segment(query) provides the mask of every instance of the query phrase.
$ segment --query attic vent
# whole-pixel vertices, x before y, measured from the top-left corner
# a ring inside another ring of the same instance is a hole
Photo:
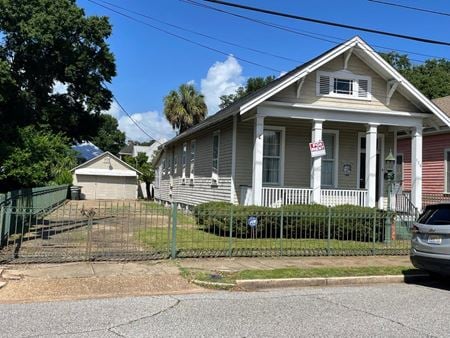
[[[359,86],[358,93],[358,97],[362,98],[366,98],[368,95],[368,80],[364,79],[359,79],[358,82],[358,88]]]
[[[330,76],[320,75],[320,94],[323,95],[328,95],[330,92]]]

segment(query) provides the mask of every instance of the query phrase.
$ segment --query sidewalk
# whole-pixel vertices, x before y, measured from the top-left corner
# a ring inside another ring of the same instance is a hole
[[[0,291],[0,303],[7,303],[112,297],[186,293],[191,293],[211,291],[190,283],[182,277],[181,270],[186,269],[202,271],[223,271],[232,272],[250,269],[270,269],[290,267],[306,268],[325,267],[400,266],[411,267],[408,256],[373,256],[368,257],[292,257],[270,258],[230,258],[188,259],[139,262],[99,262],[89,263],[85,262],[58,264],[16,265],[3,266],[2,279],[6,284]]]

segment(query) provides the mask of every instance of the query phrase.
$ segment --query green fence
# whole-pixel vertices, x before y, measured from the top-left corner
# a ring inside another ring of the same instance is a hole
[[[146,201],[71,201],[49,211],[41,212],[31,208],[4,207],[5,213],[10,213],[12,221],[5,245],[0,252],[0,261],[33,262],[55,262],[85,260],[139,260],[192,257],[314,256],[335,255],[343,256],[396,255],[405,255],[409,253],[411,236],[407,223],[400,221],[396,213],[381,210],[351,206],[328,207],[315,205],[291,206],[279,208],[245,207],[226,204],[213,204],[197,207],[193,211],[183,210],[175,204],[169,207]]]
[[[68,193],[68,185],[58,185],[60,186],[39,187],[35,188],[23,189],[12,191],[5,194],[0,194],[0,224],[1,230],[0,232],[2,245],[4,242],[6,237],[14,232],[14,225],[22,222],[22,217],[32,217],[40,213],[51,210],[59,205],[67,199]]]

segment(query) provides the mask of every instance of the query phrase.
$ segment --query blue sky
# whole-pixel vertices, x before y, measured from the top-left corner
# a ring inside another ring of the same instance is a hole
[[[118,74],[110,86],[114,94],[146,131],[156,138],[170,138],[173,134],[162,114],[164,96],[171,90],[186,82],[193,81],[198,89],[205,95],[210,114],[215,113],[219,95],[231,92],[249,77],[255,76],[278,75],[318,55],[336,44],[279,30],[199,7],[177,0],[127,0],[106,0],[111,3],[160,20],[237,44],[265,51],[296,60],[290,61],[260,54],[195,35],[133,14],[126,13],[140,20],[224,52],[225,55],[196,46],[131,20],[85,0],[78,0],[76,4],[85,9],[87,15],[104,15],[110,17],[114,32],[109,40],[111,49],[115,55]],[[269,1],[265,0],[232,0],[238,3],[310,17],[438,40],[450,41],[450,17],[431,14],[382,5],[364,0]],[[215,7],[304,31],[331,36],[333,41],[349,39],[358,34],[371,45],[384,46],[374,48],[378,50],[401,49],[422,54],[450,58],[450,47],[433,45],[293,20],[224,7],[196,0]],[[450,0],[403,0],[399,1],[391,0],[396,3],[450,13]],[[114,104],[109,112],[118,118],[121,127],[130,139],[148,140]],[[273,70],[250,64],[236,58],[248,60],[265,66]],[[410,58],[420,61],[428,57],[410,54]]]

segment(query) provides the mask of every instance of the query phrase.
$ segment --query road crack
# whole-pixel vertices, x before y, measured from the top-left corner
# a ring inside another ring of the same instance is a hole
[[[353,307],[342,303],[333,301],[329,299],[321,297],[316,295],[317,296],[311,297],[337,306],[342,307],[348,310],[362,313],[381,319],[391,322],[407,329],[409,329],[421,335],[425,335],[428,337],[435,338],[439,337],[430,334],[409,326],[404,323],[375,313],[365,310],[358,308]]]

